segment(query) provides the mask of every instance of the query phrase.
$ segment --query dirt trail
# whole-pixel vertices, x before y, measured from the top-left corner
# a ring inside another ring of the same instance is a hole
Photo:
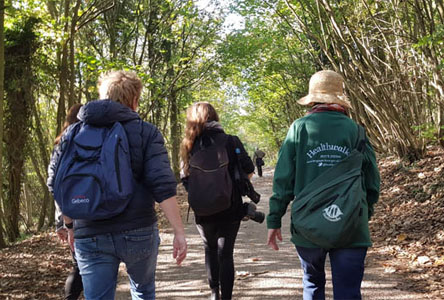
[[[294,246],[290,241],[289,224],[291,215],[287,213],[283,218],[282,225],[283,241],[280,245],[280,250],[276,252],[270,249],[266,244],[267,231],[265,221],[262,225],[252,221],[242,222],[235,248],[235,259],[236,277],[233,294],[233,299],[302,299],[302,272]],[[172,252],[172,232],[161,232],[161,245],[159,251],[156,279],[156,289],[157,299],[207,299],[210,293],[207,283],[204,264],[204,253],[201,240],[193,222],[194,218],[190,215],[190,220],[186,227],[186,231],[188,243],[188,255],[182,266],[176,266],[171,256]],[[365,276],[362,286],[363,299],[425,299],[424,295],[401,290],[396,288],[404,278],[396,274],[384,273],[384,269],[376,263],[380,258],[371,249],[367,256]],[[273,170],[266,169],[262,178],[254,177],[253,182],[257,191],[262,195],[261,201],[257,209],[266,213],[268,209],[268,200],[271,195]],[[121,268],[116,300],[130,299],[128,279],[125,275],[123,268]],[[328,266],[327,298],[332,300],[332,293],[329,272]]]

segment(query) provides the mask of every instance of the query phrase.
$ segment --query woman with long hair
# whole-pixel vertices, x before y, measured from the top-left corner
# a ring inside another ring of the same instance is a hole
[[[241,195],[237,186],[233,184],[231,207],[215,214],[203,216],[195,213],[195,223],[204,243],[205,253],[205,263],[209,285],[211,289],[211,299],[231,299],[234,280],[234,267],[233,254],[235,242],[242,218],[245,217],[248,205],[243,204]],[[181,147],[182,170],[185,177],[182,180],[186,188],[190,171],[190,159],[199,149],[203,145],[216,141],[225,140],[225,148],[228,155],[228,171],[233,183],[235,181],[235,169],[237,165],[247,174],[251,176],[254,171],[254,166],[238,137],[226,135],[219,121],[218,114],[212,105],[206,102],[198,102],[188,108],[187,113],[185,136],[182,142]]]
[[[77,117],[77,115],[80,109],[83,105],[79,103],[75,103],[77,104],[74,104],[69,108],[65,121],[59,134],[56,138],[54,142],[55,145],[59,144],[61,137],[68,126],[69,126],[79,121]]]
[[[65,300],[74,300],[78,299],[83,289],[82,281],[77,262],[73,251],[71,251],[73,267],[66,280],[64,290],[65,288]],[[54,141],[55,145],[59,144],[61,137],[68,126],[77,122],[78,122],[77,115],[79,111],[83,104],[78,103],[73,105],[72,105],[68,111],[66,118],[61,131]],[[64,224],[61,211],[56,204],[56,232],[58,236],[61,241],[67,241],[68,237],[67,228],[64,227]]]

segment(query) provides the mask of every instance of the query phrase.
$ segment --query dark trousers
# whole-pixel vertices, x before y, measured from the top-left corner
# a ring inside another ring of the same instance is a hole
[[[328,250],[319,248],[308,248],[296,246],[304,273],[303,278],[303,300],[320,299],[325,299],[325,265],[326,255],[329,254],[332,276],[334,300],[344,300],[361,299],[361,292],[360,290],[364,272],[364,261],[366,256],[367,248],[348,248],[332,249]]]
[[[261,177],[262,177],[262,167],[264,164],[264,162],[262,158],[256,158],[256,164],[258,172],[258,176]]]
[[[78,266],[74,253],[72,253],[73,259],[73,267],[65,282],[65,300],[77,300],[80,296],[80,295],[83,290],[83,288],[82,279],[80,275]]]
[[[258,172],[258,176],[261,177],[262,177],[262,166],[259,166],[258,164],[257,168]]]
[[[234,265],[233,254],[236,237],[240,226],[240,221],[230,223],[213,223],[197,224],[197,228],[204,242],[205,254],[205,263],[210,289],[216,289],[220,287],[221,299],[231,299],[234,281]]]

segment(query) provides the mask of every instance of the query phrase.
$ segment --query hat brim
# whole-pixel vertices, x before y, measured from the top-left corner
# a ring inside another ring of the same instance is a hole
[[[350,101],[348,100],[346,96],[340,96],[329,94],[310,94],[302,98],[297,101],[300,105],[310,106],[316,103],[337,104],[338,104],[347,108],[352,108]]]

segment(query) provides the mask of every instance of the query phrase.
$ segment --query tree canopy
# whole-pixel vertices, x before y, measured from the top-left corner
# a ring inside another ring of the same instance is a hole
[[[135,71],[144,82],[139,112],[143,119],[156,125],[165,137],[174,172],[180,176],[179,147],[183,133],[185,109],[193,102],[208,101],[215,106],[228,133],[239,135],[250,152],[256,147],[266,150],[268,157],[276,157],[290,123],[305,114],[305,109],[295,102],[307,93],[310,76],[318,70],[331,69],[341,74],[345,80],[347,93],[352,102],[351,117],[366,127],[369,137],[378,152],[395,154],[411,162],[423,157],[427,144],[444,144],[444,82],[442,76],[444,64],[444,5],[442,0],[407,1],[341,0],[239,0],[235,1],[147,0],[25,0],[1,2],[0,53],[0,122],[2,181],[0,215],[0,247],[19,238],[23,234],[47,228],[53,224],[54,203],[46,187],[47,167],[54,139],[60,131],[68,108],[75,103],[85,103],[98,98],[96,83],[101,72],[114,69],[123,69]],[[233,18],[238,21],[233,25],[228,22]]]

